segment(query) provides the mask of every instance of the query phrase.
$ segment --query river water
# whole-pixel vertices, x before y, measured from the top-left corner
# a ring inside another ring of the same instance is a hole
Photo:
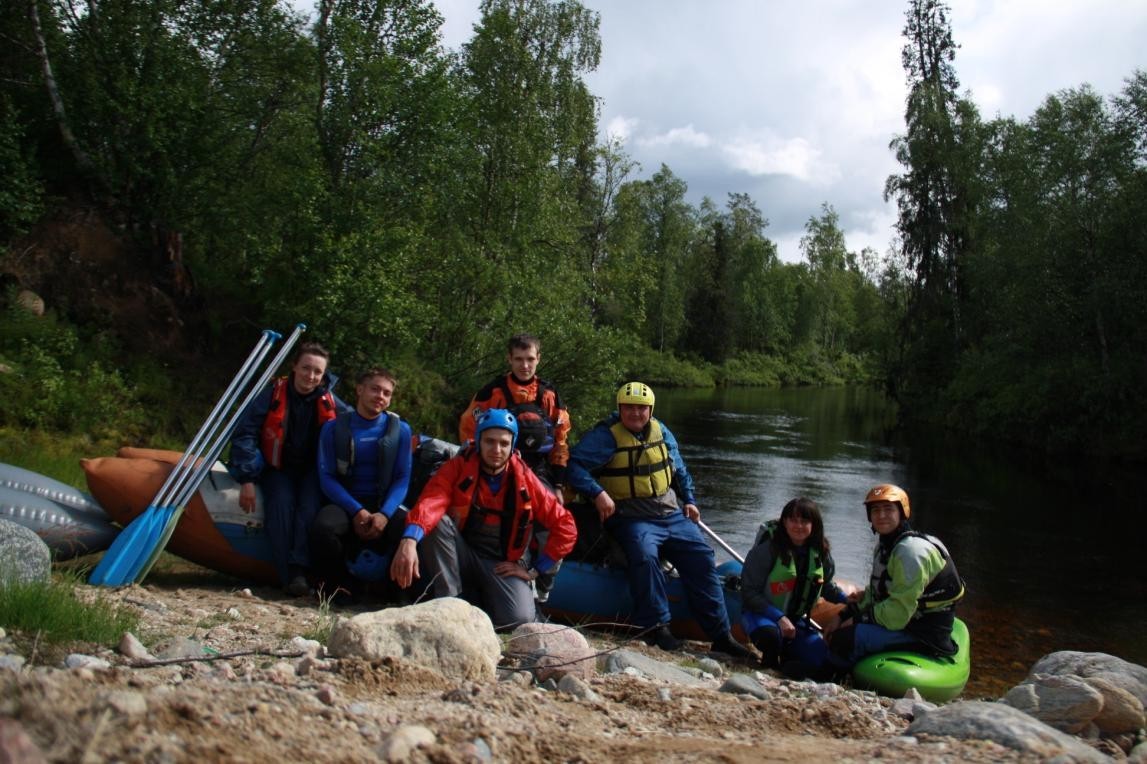
[[[1104,651],[1147,666],[1147,569],[1142,560],[1147,518],[1142,478],[1133,471],[1077,464],[1051,464],[1014,449],[957,441],[938,433],[906,434],[896,431],[894,406],[875,389],[845,388],[658,390],[656,414],[675,434],[695,481],[703,520],[726,541],[744,554],[760,522],[778,516],[785,502],[800,494],[816,500],[821,507],[839,578],[865,585],[874,540],[861,503],[868,487],[890,481],[909,491],[913,526],[941,538],[950,549],[969,588],[958,613],[970,626],[973,642],[973,675],[965,696],[996,697],[1024,677],[1037,658],[1056,649]]]

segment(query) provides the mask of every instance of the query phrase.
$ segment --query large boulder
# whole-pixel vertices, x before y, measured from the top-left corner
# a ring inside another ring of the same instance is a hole
[[[385,609],[340,620],[333,631],[327,647],[330,654],[337,658],[357,657],[372,661],[392,656],[434,670],[448,677],[461,680],[493,681],[501,652],[501,643],[489,618],[484,611],[456,598],[443,598],[406,607]]]
[[[1002,698],[1002,702],[1028,714],[1063,732],[1074,734],[1081,732],[1102,712],[1104,701],[1102,693],[1082,679],[1074,676],[1052,676],[1034,675],[1014,687]]]
[[[49,580],[51,568],[51,553],[44,541],[31,530],[17,523],[0,518],[0,587],[12,583],[27,583]]]
[[[1063,761],[1084,762],[1109,762],[1108,758],[1076,738],[1059,731],[1008,704],[979,701],[970,701],[943,705],[914,720],[907,729],[907,735],[924,735],[945,736],[967,740],[990,740],[1009,748],[1043,759],[1062,757]]]
[[[1108,654],[1095,652],[1059,651],[1043,656],[1030,670],[1029,675],[1071,675],[1083,678],[1100,677],[1136,696],[1142,705],[1147,706],[1147,668]]]
[[[519,626],[513,631],[507,648],[509,653],[519,658],[523,667],[534,667],[537,680],[541,682],[552,677],[558,679],[567,674],[573,674],[583,679],[590,679],[595,672],[595,654],[583,635],[572,627],[553,624],[527,623]]]
[[[1103,708],[1093,721],[1102,733],[1109,735],[1116,735],[1122,733],[1132,733],[1147,726],[1147,717],[1144,710],[1144,705],[1135,695],[1123,688],[1116,685],[1103,675],[1097,675],[1083,679],[1086,683],[1101,693],[1103,700]]]

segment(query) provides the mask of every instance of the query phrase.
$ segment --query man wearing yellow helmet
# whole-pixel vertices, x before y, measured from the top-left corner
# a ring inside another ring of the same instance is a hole
[[[652,389],[641,382],[628,382],[617,391],[618,411],[589,430],[572,451],[566,473],[568,485],[593,501],[606,530],[610,532],[626,552],[630,592],[635,604],[632,621],[645,630],[644,641],[666,650],[678,649],[682,644],[669,630],[670,615],[665,578],[660,562],[662,556],[676,567],[684,584],[691,613],[713,641],[713,650],[741,658],[751,657],[751,653],[733,639],[713,553],[696,526],[701,516],[695,500],[693,481],[681,457],[676,439],[665,425],[652,416],[655,399]]]
[[[913,530],[909,524],[911,507],[907,493],[895,484],[880,484],[869,490],[864,501],[872,531],[879,536],[874,550],[870,584],[863,592],[855,594],[841,617],[840,628],[833,634],[831,649],[838,667],[848,667],[864,656],[897,648],[951,656],[957,651],[951,635],[956,603],[964,595],[964,586],[948,550],[938,538]]]

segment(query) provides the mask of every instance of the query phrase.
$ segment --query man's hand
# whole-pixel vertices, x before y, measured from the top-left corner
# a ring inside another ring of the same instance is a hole
[[[594,504],[598,512],[600,520],[604,523],[608,518],[614,514],[616,510],[616,506],[613,500],[606,491],[603,491],[594,498]]]
[[[381,536],[386,527],[388,520],[381,512],[371,513],[364,508],[358,511],[352,519],[353,530],[358,538],[367,541],[375,539]]]
[[[528,582],[534,579],[532,575],[517,562],[505,561],[501,561],[494,566],[494,573],[501,577],[515,577]]]
[[[684,505],[683,511],[686,517],[693,522],[698,522],[700,519],[700,512],[698,507],[694,504],[689,503]]]
[[[416,546],[416,542],[410,538],[403,538],[399,543],[390,568],[390,575],[392,579],[399,587],[404,589],[410,586],[414,580],[420,578],[418,558]]]
[[[240,485],[239,500],[239,505],[242,511],[249,513],[254,512],[256,507],[256,490],[254,482],[246,482]]]

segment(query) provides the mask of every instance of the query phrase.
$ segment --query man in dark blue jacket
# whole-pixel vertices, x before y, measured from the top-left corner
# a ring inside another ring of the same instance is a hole
[[[319,438],[318,466],[321,488],[329,503],[320,509],[311,531],[311,552],[317,574],[322,578],[327,596],[337,596],[336,605],[355,599],[360,581],[382,582],[387,580],[391,557],[404,531],[406,510],[400,506],[408,491],[412,464],[412,429],[398,415],[388,411],[397,382],[393,374],[385,369],[374,368],[360,374],[356,387],[356,405],[354,410],[342,414],[324,425]]]
[[[273,560],[281,582],[288,594],[303,596],[309,592],[307,577],[309,566],[308,534],[322,500],[316,466],[317,441],[321,426],[348,407],[331,392],[337,380],[327,371],[329,352],[317,342],[300,344],[289,375],[275,380],[249,406],[232,436],[228,468],[240,485],[239,505],[248,514],[256,509],[256,483],[261,487],[264,500],[265,528],[270,540]]]

